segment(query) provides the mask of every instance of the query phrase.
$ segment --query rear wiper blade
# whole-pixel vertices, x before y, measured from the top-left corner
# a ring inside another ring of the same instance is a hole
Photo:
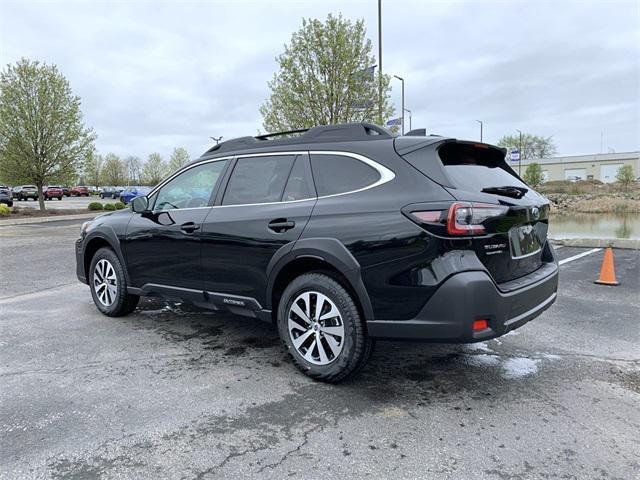
[[[499,187],[487,187],[482,189],[482,192],[492,194],[496,194],[510,197],[519,199],[523,197],[529,190],[526,188],[515,186],[501,186]]]

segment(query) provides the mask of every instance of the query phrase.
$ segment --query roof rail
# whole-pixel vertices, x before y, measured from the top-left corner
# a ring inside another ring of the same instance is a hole
[[[253,137],[249,136],[232,139],[213,146],[205,153],[221,152],[240,149],[254,148],[271,145],[283,145],[309,142],[367,140],[391,138],[395,137],[390,131],[377,125],[363,122],[359,123],[352,123],[316,126],[308,129],[299,129],[260,135]],[[275,137],[284,137],[301,133],[301,135],[290,138],[272,138]]]
[[[259,140],[268,140],[272,138],[273,137],[283,136],[287,136],[293,134],[304,133],[308,131],[310,129],[306,128],[304,129],[298,129],[280,132],[274,133],[270,133],[256,136],[255,138]]]

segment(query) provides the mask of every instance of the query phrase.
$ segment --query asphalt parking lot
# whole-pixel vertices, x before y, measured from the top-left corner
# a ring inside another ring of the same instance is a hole
[[[531,479],[639,478],[640,464],[640,252],[629,250],[615,252],[619,288],[594,285],[602,257],[602,251],[562,264],[560,293],[556,304],[538,319],[500,339],[467,346],[379,342],[369,365],[356,380],[337,386],[315,383],[297,372],[281,350],[275,329],[257,321],[148,300],[131,316],[112,320],[97,313],[87,287],[75,281],[73,247],[80,221],[0,227],[0,477],[5,478],[312,478]],[[587,250],[567,247],[557,251],[566,260]]]
[[[88,197],[65,197],[61,200],[54,199],[46,201],[46,207],[50,209],[66,210],[87,209],[89,203],[96,201],[103,203],[114,203],[118,201],[117,199],[108,198],[102,199],[98,196],[92,196]],[[39,204],[37,200],[28,200],[20,201],[14,200],[14,206],[39,209]]]

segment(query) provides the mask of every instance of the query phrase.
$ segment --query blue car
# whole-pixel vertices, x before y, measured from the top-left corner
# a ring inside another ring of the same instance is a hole
[[[128,187],[123,190],[120,195],[120,200],[127,205],[130,201],[139,196],[143,196],[147,194],[151,191],[151,187],[136,186]]]

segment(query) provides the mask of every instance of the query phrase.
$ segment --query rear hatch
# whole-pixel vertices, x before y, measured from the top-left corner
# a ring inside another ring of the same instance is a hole
[[[465,237],[496,282],[503,283],[526,275],[540,268],[543,263],[543,253],[547,237],[549,205],[548,200],[523,182],[506,162],[504,150],[489,145],[451,140],[442,141],[404,154],[403,158],[422,173],[440,184],[457,200],[442,215],[439,221],[447,224],[447,228],[431,230],[446,237],[459,235]],[[455,228],[457,216],[461,219],[461,231]]]

